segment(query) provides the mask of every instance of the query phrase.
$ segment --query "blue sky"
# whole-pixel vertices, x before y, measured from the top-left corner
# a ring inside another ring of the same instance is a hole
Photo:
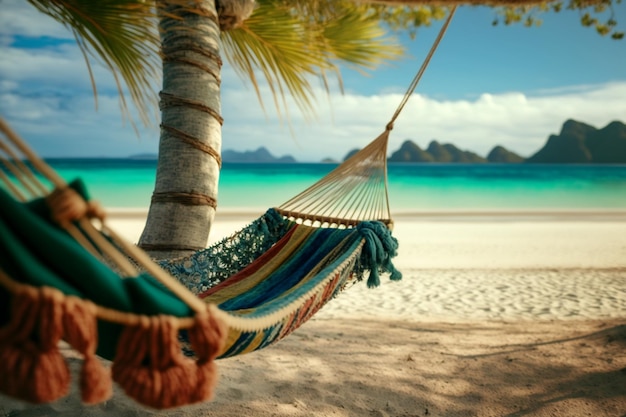
[[[558,133],[563,122],[570,117],[601,128],[613,120],[626,121],[626,40],[617,41],[597,35],[594,29],[581,27],[577,12],[565,11],[543,15],[542,27],[491,26],[495,14],[492,9],[463,7],[458,12],[413,97],[397,121],[391,137],[390,149],[395,150],[409,137],[424,148],[433,139],[484,155],[495,145],[501,145],[528,157],[542,146],[549,134]],[[96,111],[85,63],[70,34],[66,29],[21,0],[0,0],[0,114],[45,157],[125,156],[140,153],[156,153],[158,145],[158,128],[140,128],[140,137],[121,116],[117,92],[111,76],[101,67],[94,68],[99,94],[98,107]],[[419,29],[415,41],[403,36],[408,54],[403,60],[390,63],[364,76],[354,71],[343,70],[345,94],[319,92],[315,118],[310,122],[296,110],[290,111],[292,131],[276,115],[268,95],[264,114],[251,86],[240,80],[228,66],[224,66],[222,83],[223,149],[250,150],[265,146],[276,155],[292,154],[300,161],[317,161],[325,157],[341,158],[351,149],[364,146],[383,130],[436,36],[441,22],[430,27]],[[626,2],[615,7],[615,17],[622,29],[626,28]]]

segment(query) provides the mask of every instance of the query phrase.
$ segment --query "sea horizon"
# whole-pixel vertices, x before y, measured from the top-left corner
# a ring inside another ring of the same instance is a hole
[[[529,212],[571,211],[590,212],[610,212],[626,210],[626,165],[600,164],[493,164],[427,163],[388,163],[389,200],[392,212],[402,214],[420,213]],[[299,163],[224,163],[220,176],[218,208],[228,211],[259,211],[282,204],[317,181],[338,165],[331,163]],[[91,195],[109,209],[127,211],[131,209],[144,210],[149,207],[156,176],[156,161],[147,159],[111,158],[46,158],[47,162],[67,181],[80,177],[87,185]]]

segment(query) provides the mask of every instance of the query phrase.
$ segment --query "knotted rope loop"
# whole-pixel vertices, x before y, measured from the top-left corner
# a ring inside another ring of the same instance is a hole
[[[177,42],[172,42],[165,44],[166,48],[162,48],[160,55],[162,59],[167,60],[167,56],[171,60],[176,60],[174,56],[178,54],[184,56],[188,54],[188,52],[192,52],[196,54],[204,56],[214,62],[220,69],[223,65],[223,62],[219,54],[201,47],[192,42],[183,34]],[[169,35],[171,39],[175,37],[171,32]],[[221,81],[216,77],[218,83]]]
[[[214,149],[210,146],[204,143],[198,138],[188,134],[179,129],[163,124],[160,125],[160,128],[166,131],[174,137],[198,150],[203,152],[214,158],[219,168],[221,168],[222,164],[222,160],[220,154]]]
[[[96,315],[98,310],[93,302],[70,296],[65,299],[65,312],[63,320],[65,339],[72,347],[83,355],[84,359],[80,377],[80,384],[82,401],[87,404],[95,404],[106,400],[112,395],[112,383],[109,369],[106,369],[96,355],[98,340]]]
[[[106,216],[104,209],[96,201],[87,201],[76,191],[70,187],[66,187],[61,188],[57,188],[46,198],[46,202],[51,212],[51,216],[54,221],[63,226],[83,218],[96,218],[103,222]]]
[[[195,383],[196,379],[190,369],[190,361],[181,356],[175,355],[172,345],[177,345],[176,331],[171,320],[164,316],[147,317],[143,316],[138,324],[133,326],[127,326],[123,331],[118,343],[117,354],[112,367],[113,378],[124,390],[128,395],[140,403],[155,408],[169,408],[188,403],[189,396],[188,392]]]
[[[228,332],[228,327],[223,320],[219,319],[216,314],[217,308],[213,305],[208,305],[206,313],[196,315],[195,324],[188,332],[190,342],[193,347],[197,357],[199,364],[204,364],[214,360],[223,350]]]
[[[228,333],[228,328],[226,324],[216,316],[215,312],[217,308],[210,304],[206,313],[197,315],[195,325],[188,332],[190,343],[196,354],[197,358],[196,362],[197,366],[198,389],[195,392],[192,398],[192,402],[197,402],[209,400],[213,397],[213,393],[218,380],[218,372],[215,360],[219,354],[221,354],[225,345]]]
[[[161,202],[165,203],[172,202],[193,206],[209,206],[215,209],[217,206],[217,201],[209,195],[195,192],[154,192],[150,201],[155,202]]]
[[[159,105],[161,110],[162,110],[168,107],[176,107],[178,106],[190,108],[209,114],[217,120],[220,125],[223,125],[224,121],[223,117],[216,111],[210,107],[200,101],[181,97],[162,91],[159,93],[160,99]]]

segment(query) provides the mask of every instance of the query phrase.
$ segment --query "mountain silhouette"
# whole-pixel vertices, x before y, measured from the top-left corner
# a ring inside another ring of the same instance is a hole
[[[605,127],[601,129],[570,119],[563,124],[561,131],[558,135],[550,135],[546,144],[526,161],[530,163],[626,163],[626,125],[618,121],[611,122]]]

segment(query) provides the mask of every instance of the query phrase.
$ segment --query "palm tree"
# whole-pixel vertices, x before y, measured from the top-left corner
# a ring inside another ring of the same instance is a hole
[[[157,257],[181,255],[205,247],[217,203],[221,144],[220,74],[221,64],[220,37],[234,66],[241,75],[250,78],[257,88],[255,71],[260,70],[274,90],[276,104],[280,109],[280,99],[287,91],[293,94],[302,109],[310,111],[311,76],[320,75],[326,83],[327,75],[338,75],[337,59],[360,67],[369,67],[401,55],[401,49],[385,37],[375,15],[361,13],[365,7],[348,1],[260,0],[254,17],[242,24],[256,6],[253,0],[158,0],[155,7],[142,0],[29,0],[36,8],[60,21],[74,32],[88,64],[91,54],[101,57],[117,78],[124,79],[144,121],[149,120],[151,103],[155,100],[154,80],[159,72],[159,54],[162,60],[163,85],[159,95],[162,121],[156,184],[145,229],[139,244]],[[153,30],[156,20],[160,30]],[[122,102],[124,110],[128,113],[126,103]]]
[[[339,75],[337,62],[342,61],[361,67],[370,67],[399,55],[399,49],[382,37],[381,19],[393,28],[405,29],[444,16],[440,8],[429,7],[409,8],[405,6],[390,9],[386,3],[410,4],[418,1],[366,0],[354,2],[346,0],[258,0],[258,8],[248,20],[254,4],[253,0],[157,0],[156,7],[142,0],[29,0],[36,8],[60,21],[73,31],[88,63],[90,53],[100,57],[115,75],[120,87],[123,79],[144,121],[150,118],[148,110],[155,97],[153,81],[159,74],[158,51],[162,58],[163,87],[159,95],[162,119],[157,178],[147,223],[139,244],[157,257],[175,257],[205,247],[217,204],[221,143],[220,72],[222,55],[226,54],[240,74],[250,77],[255,87],[257,70],[266,78],[275,95],[274,100],[278,108],[286,92],[292,93],[303,110],[310,110],[311,76],[318,75],[326,82],[328,75]],[[534,0],[471,0],[472,4],[507,5],[505,23],[520,20],[530,10],[519,5],[536,4]],[[586,0],[570,0],[570,7],[583,9],[591,3]],[[611,5],[613,0],[590,0],[599,8]],[[440,5],[468,3],[462,0],[442,0],[435,3]],[[156,20],[160,23],[158,35],[153,27]],[[556,10],[561,1],[550,2]]]
[[[160,103],[162,118],[156,181],[146,226],[138,245],[156,257],[181,255],[205,247],[217,204],[217,188],[221,163],[221,130],[222,120],[220,102],[221,61],[219,44],[220,28],[214,0],[196,4],[193,9],[165,1],[160,4],[160,27],[162,46],[163,68],[163,86],[160,95]]]
[[[259,69],[280,97],[286,89],[295,95],[303,109],[310,108],[309,98],[312,90],[309,77],[317,73],[325,79],[326,74],[338,74],[334,60],[340,59],[358,66],[371,66],[400,55],[401,51],[381,38],[383,33],[374,17],[359,12],[362,7],[346,1],[322,1],[316,2],[267,0],[259,1],[255,15],[243,23],[250,11],[251,1],[240,0],[230,3],[220,2],[219,13],[211,1],[202,2],[192,9],[174,4],[164,4],[160,19],[160,31],[162,35],[163,88],[160,94],[162,119],[156,183],[146,226],[138,245],[156,257],[172,257],[186,254],[205,247],[216,208],[220,166],[221,132],[222,119],[219,102],[221,55],[220,47],[222,43],[236,69],[256,81],[255,70]],[[239,27],[235,30],[226,31],[233,28],[233,22]]]

